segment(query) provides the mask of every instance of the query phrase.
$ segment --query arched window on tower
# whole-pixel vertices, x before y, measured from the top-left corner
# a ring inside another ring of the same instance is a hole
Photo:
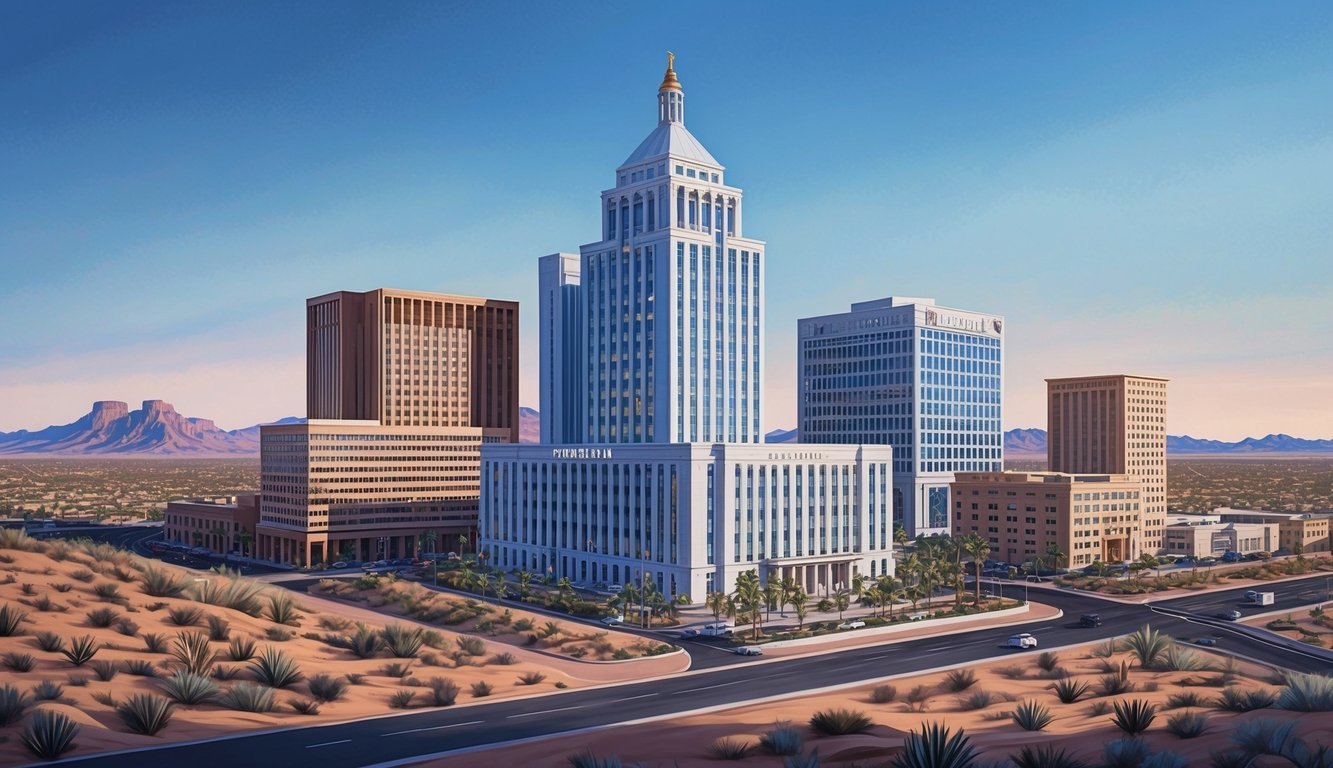
[[[726,231],[729,236],[735,236],[735,200],[731,198],[728,202],[726,211],[727,217]]]
[[[646,201],[647,215],[647,230],[651,232],[655,230],[656,226],[656,201],[654,196],[650,193],[647,197]]]

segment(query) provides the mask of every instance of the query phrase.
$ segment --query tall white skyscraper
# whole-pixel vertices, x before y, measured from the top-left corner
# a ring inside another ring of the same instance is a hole
[[[725,185],[724,168],[684,126],[684,92],[670,63],[658,91],[658,125],[616,171],[616,185],[602,193],[602,239],[581,247],[581,263],[573,265],[565,254],[543,260],[541,297],[543,425],[551,424],[550,442],[585,443],[751,442],[762,441],[764,242],[742,236],[742,189]],[[582,324],[568,323],[570,304],[581,306]],[[582,367],[583,377],[566,376],[574,367]],[[560,286],[578,286],[575,292],[555,290]],[[559,425],[580,425],[578,434]]]
[[[949,532],[949,486],[956,472],[999,472],[1002,468],[1003,317],[936,306],[934,299],[893,297],[853,304],[850,312],[798,320],[798,422],[801,443],[892,444],[895,522],[911,536]]]

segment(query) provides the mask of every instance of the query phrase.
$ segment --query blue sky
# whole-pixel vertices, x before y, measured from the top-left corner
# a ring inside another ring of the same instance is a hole
[[[941,304],[1003,314],[1007,319],[1006,427],[1044,426],[1044,377],[1125,371],[1171,378],[1170,432],[1228,439],[1274,432],[1329,438],[1333,430],[1333,5],[1326,3],[633,4],[244,2],[138,3],[13,2],[0,8],[0,324],[0,431],[71,421],[95,399],[164,399],[230,429],[303,412],[304,298],[333,290],[386,286],[511,298],[524,302],[524,403],[536,405],[536,257],[598,238],[598,192],[613,184],[613,170],[655,125],[655,90],[669,48],[686,92],[688,125],[746,192],[746,234],[768,241],[768,428],[794,424],[794,321],[882,295],[934,296]]]

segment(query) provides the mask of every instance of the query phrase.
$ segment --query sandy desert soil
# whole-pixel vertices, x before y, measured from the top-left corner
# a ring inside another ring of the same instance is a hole
[[[7,684],[31,699],[45,680],[58,687],[50,700],[32,702],[23,719],[0,728],[0,766],[32,760],[18,738],[36,707],[62,712],[81,726],[72,755],[206,737],[236,730],[299,726],[392,713],[391,697],[412,695],[411,708],[433,703],[432,679],[448,680],[458,687],[457,707],[488,698],[516,697],[622,679],[637,679],[683,669],[688,662],[680,653],[613,665],[581,662],[405,619],[397,621],[361,608],[312,596],[296,596],[296,617],[287,625],[270,620],[269,595],[291,595],[282,590],[242,579],[259,591],[258,615],[193,600],[188,594],[200,586],[201,574],[154,562],[148,566],[171,575],[187,590],[179,597],[145,595],[141,560],[107,545],[22,541],[17,549],[10,532],[0,532],[0,607],[26,613],[17,636],[0,636],[0,693]],[[208,643],[215,656],[209,668],[232,670],[232,679],[209,678],[222,692],[253,679],[254,663],[230,658],[229,641],[253,641],[256,655],[271,649],[294,660],[304,679],[272,693],[275,711],[264,713],[238,711],[215,703],[174,706],[169,724],[155,736],[132,733],[115,708],[134,694],[164,695],[163,682],[183,666],[169,652],[181,635],[209,632],[208,618],[224,622],[227,639]],[[392,658],[386,649],[365,660],[322,639],[327,636],[347,637],[357,630],[357,621],[377,633],[388,623],[424,630],[427,642],[413,658]],[[291,704],[313,699],[309,677],[323,673],[346,682],[349,675],[361,677],[335,701],[321,703],[316,715],[297,714]],[[60,652],[41,650],[39,634],[57,635],[68,649],[76,638],[90,636],[99,649],[91,661],[77,667]],[[196,624],[176,626],[170,612],[200,611]],[[159,635],[165,644],[161,652],[149,652],[145,639]],[[126,664],[145,665],[156,677],[133,675]],[[635,643],[636,637],[609,633],[616,645]],[[229,582],[225,576],[208,575],[220,587]],[[98,627],[96,618],[110,621],[110,626]],[[29,656],[32,669],[20,672]]]
[[[627,765],[669,768],[699,768],[729,764],[748,766],[780,766],[782,759],[758,746],[758,738],[783,720],[803,734],[805,755],[816,748],[824,766],[888,766],[909,732],[931,722],[966,731],[982,762],[1002,761],[1027,745],[1054,745],[1096,766],[1102,762],[1103,745],[1124,735],[1112,723],[1110,709],[1115,701],[1143,700],[1156,705],[1159,710],[1145,737],[1153,752],[1170,751],[1183,757],[1191,765],[1209,765],[1211,752],[1229,748],[1229,737],[1238,723],[1264,717],[1298,722],[1297,734],[1311,744],[1333,745],[1333,715],[1290,712],[1269,708],[1238,714],[1213,707],[1223,688],[1220,671],[1162,672],[1142,669],[1123,651],[1105,659],[1094,654],[1095,645],[1059,650],[1057,666],[1090,685],[1088,694],[1073,704],[1062,704],[1052,690],[1051,673],[1038,666],[1039,655],[1033,652],[960,669],[974,673],[977,681],[961,692],[952,692],[947,671],[786,698],[781,700],[661,721],[545,740],[421,763],[436,768],[477,764],[518,765],[551,768],[570,765],[569,756],[591,752],[599,757],[617,756]],[[844,707],[866,713],[875,723],[866,733],[846,736],[818,736],[807,724],[814,712]],[[1243,662],[1236,665],[1229,686],[1238,690],[1277,691],[1268,668]],[[1008,716],[1017,706],[1032,701],[1047,707],[1054,719],[1040,732],[1024,731]],[[1181,739],[1166,730],[1168,718],[1188,710],[1208,716],[1208,730],[1197,738]],[[1111,696],[1101,694],[1100,678],[1123,660],[1132,660],[1129,675],[1134,691]],[[748,756],[736,762],[719,760],[709,749],[720,738],[750,744]],[[878,685],[892,685],[896,693],[891,702],[876,703],[873,692]],[[1170,696],[1197,694],[1200,706],[1173,707]],[[966,701],[978,692],[990,693],[993,702],[974,709]],[[1219,670],[1226,665],[1225,656],[1195,651]]]

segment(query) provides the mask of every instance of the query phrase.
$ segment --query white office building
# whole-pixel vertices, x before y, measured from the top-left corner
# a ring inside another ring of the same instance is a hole
[[[895,520],[911,536],[949,533],[949,486],[956,472],[998,472],[1002,470],[1003,317],[937,306],[933,299],[893,297],[853,304],[850,312],[802,319],[798,323],[798,419],[800,442],[886,444],[894,448],[893,477]]]
[[[725,184],[724,167],[685,129],[683,91],[670,63],[658,92],[658,125],[616,171],[616,187],[601,193],[602,239],[582,247],[580,255],[553,254],[540,260],[542,445],[488,446],[483,451],[480,535],[496,566],[526,570],[587,585],[653,581],[666,596],[688,595],[698,603],[710,592],[733,590],[737,574],[756,568],[762,578],[797,578],[813,595],[848,586],[856,573],[876,576],[891,571],[891,449],[886,446],[828,445],[772,446],[762,444],[764,243],[742,235],[742,190]]]

